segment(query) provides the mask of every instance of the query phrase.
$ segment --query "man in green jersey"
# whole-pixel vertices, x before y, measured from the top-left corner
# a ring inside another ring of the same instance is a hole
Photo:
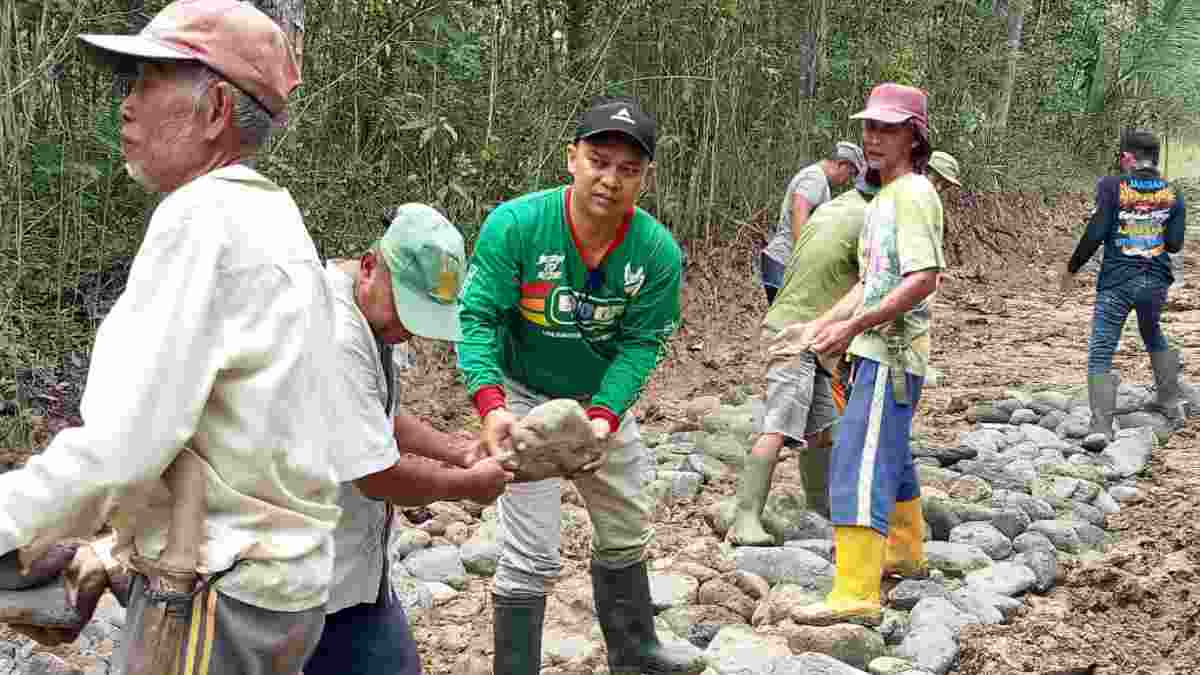
[[[611,673],[700,673],[707,667],[700,651],[688,644],[662,645],[656,635],[644,554],[653,532],[646,474],[653,467],[630,409],[659,360],[679,318],[680,249],[664,226],[634,205],[655,152],[655,122],[634,100],[603,98],[579,117],[575,137],[565,152],[571,185],[529,194],[498,206],[484,222],[463,286],[460,318],[463,335],[457,358],[483,424],[482,439],[492,453],[511,442],[510,432],[517,417],[549,398],[573,398],[585,403],[597,438],[607,441],[607,456],[592,472],[572,477],[593,522],[592,576],[597,613],[604,634]],[[548,591],[562,567],[559,556],[561,479],[511,484],[498,503],[500,558],[495,580],[495,675],[535,675],[539,671],[542,627]]]
[[[763,339],[767,349],[767,388],[762,432],[752,449],[739,476],[737,514],[727,536],[734,545],[774,546],[774,536],[764,528],[761,517],[780,448],[789,443],[804,445],[800,457],[807,508],[829,518],[826,478],[833,439],[832,428],[846,401],[841,382],[820,366],[804,338],[806,326],[835,305],[859,280],[857,249],[867,204],[877,189],[860,176],[854,188],[817,208],[800,233],[781,288],[764,321]]]

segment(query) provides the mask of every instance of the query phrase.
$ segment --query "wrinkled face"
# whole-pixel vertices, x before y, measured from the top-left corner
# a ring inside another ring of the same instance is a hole
[[[915,135],[911,126],[906,123],[890,124],[868,119],[863,124],[864,153],[870,167],[888,173],[895,168],[911,163]]]
[[[409,340],[412,336],[399,319],[394,300],[390,271],[378,252],[370,251],[361,258],[356,289],[356,299],[360,310],[366,318],[376,337],[386,344],[397,344]]]
[[[830,183],[835,186],[840,186],[854,181],[858,176],[857,168],[851,161],[838,160],[833,175],[829,177]]]
[[[138,76],[121,106],[121,142],[127,170],[138,183],[152,192],[169,192],[188,180],[201,158],[203,135],[200,112],[197,108],[195,93],[199,80],[195,66],[160,62],[139,63]]]
[[[573,201],[591,218],[603,222],[621,219],[634,205],[641,189],[649,162],[640,148],[631,140],[619,134],[601,136],[594,139],[581,140],[568,146],[568,171],[573,177]]]

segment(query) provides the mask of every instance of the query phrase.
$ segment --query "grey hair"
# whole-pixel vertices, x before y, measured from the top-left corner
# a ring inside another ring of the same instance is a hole
[[[270,113],[254,98],[207,66],[199,65],[194,76],[192,93],[195,108],[199,112],[206,104],[205,94],[211,82],[226,83],[234,92],[234,100],[233,123],[238,135],[240,145],[245,148],[257,151],[268,143],[273,129],[273,121]]]

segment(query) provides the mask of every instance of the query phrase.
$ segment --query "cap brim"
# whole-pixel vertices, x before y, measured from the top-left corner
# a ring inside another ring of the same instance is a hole
[[[653,152],[641,139],[629,132],[627,127],[612,125],[614,126],[604,126],[600,128],[594,129],[585,134],[578,136],[576,140],[582,140],[606,133],[619,133],[629,138],[641,148],[648,157],[653,157]]]
[[[867,119],[881,122],[887,124],[899,124],[915,117],[911,113],[888,108],[878,107],[876,108],[868,108],[856,114],[851,116],[851,119]]]
[[[461,326],[459,320],[459,304],[441,304],[427,298],[406,287],[393,284],[393,297],[398,316],[405,329],[419,337],[436,340],[458,342],[462,340]]]
[[[112,35],[80,34],[79,39],[102,52],[149,60],[166,60],[189,61],[197,60],[196,56],[168,47],[140,35]]]

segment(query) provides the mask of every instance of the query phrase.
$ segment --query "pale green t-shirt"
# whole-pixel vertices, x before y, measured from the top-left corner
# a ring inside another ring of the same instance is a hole
[[[858,243],[863,226],[867,202],[857,190],[851,189],[813,211],[801,234],[791,258],[781,287],[765,318],[765,326],[777,331],[795,323],[815,320],[827,311],[852,289],[859,277],[857,253]]]
[[[885,186],[867,207],[858,249],[859,263],[864,289],[864,298],[858,314],[876,310],[887,295],[899,286],[907,274],[928,270],[939,270],[945,267],[943,248],[943,211],[940,197],[926,176],[909,173]],[[899,352],[909,373],[924,377],[928,364],[932,295],[905,313],[900,321],[903,326]],[[894,334],[896,322],[888,322],[856,337],[848,350],[851,354],[895,366],[889,354],[888,336]]]

